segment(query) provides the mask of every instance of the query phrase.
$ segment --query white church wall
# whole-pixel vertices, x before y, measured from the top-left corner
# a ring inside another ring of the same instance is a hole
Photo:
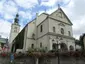
[[[49,40],[49,46],[48,44],[49,50],[52,50],[52,45],[53,43],[57,43],[56,40],[56,36],[50,35],[48,36]],[[53,42],[53,40],[54,40],[54,41]]]
[[[27,39],[25,45],[25,51],[29,51],[27,50],[33,47],[31,47],[33,43],[35,49],[36,47],[36,41],[32,39]]]
[[[46,21],[45,19],[43,23],[42,21],[42,23],[38,25],[37,30],[38,38],[46,34],[47,32],[48,34],[48,19],[46,19]],[[41,24],[42,26],[42,33],[41,30]]]
[[[39,49],[40,48],[45,48],[46,49],[47,48],[48,49],[49,44],[48,35],[46,35],[38,39],[37,44]],[[40,43],[42,43],[42,47],[40,47]]]
[[[67,39],[68,45],[68,50],[70,50],[70,46],[73,46],[75,51],[75,40],[73,39]]]
[[[26,26],[25,31],[24,41],[24,45],[23,49],[24,51],[28,51],[28,48],[31,48],[31,44],[34,44],[34,47],[36,47],[35,44],[36,43],[32,36],[34,33],[35,35],[35,21],[34,23],[35,19],[33,22],[31,22]]]
[[[28,28],[28,24],[25,28],[24,37],[23,48],[23,52],[27,51],[26,50],[26,46],[27,40],[27,34],[28,30],[27,32]]]
[[[49,32],[53,32],[53,27],[55,27],[55,33],[60,34],[59,27],[58,26],[58,22],[54,20],[49,18]]]
[[[61,34],[61,28],[65,29],[64,30],[64,35],[69,36],[68,31],[70,31],[71,35],[71,37],[73,37],[72,28],[72,26],[58,21],[56,20],[52,20],[54,19],[49,18],[49,32],[53,32],[53,27],[55,27],[55,33],[60,34]],[[66,26],[62,26],[58,24],[64,24]]]
[[[36,25],[38,25],[47,18],[47,15],[43,13],[41,15],[37,16],[36,22],[37,20]]]
[[[73,37],[73,35],[72,26],[68,25],[65,25],[66,31],[66,35],[69,36],[68,30],[69,31],[70,31],[71,36],[69,37]]]
[[[32,38],[32,34],[34,33],[35,35],[35,22],[34,24],[35,19],[34,21],[29,23],[27,27],[27,38]]]

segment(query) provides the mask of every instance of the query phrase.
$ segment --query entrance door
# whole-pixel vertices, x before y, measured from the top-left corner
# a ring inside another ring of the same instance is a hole
[[[53,43],[52,48],[53,50],[57,50],[58,48],[57,44],[55,43]]]
[[[68,49],[66,44],[65,43],[61,43],[60,46],[60,50],[63,51],[67,51]]]

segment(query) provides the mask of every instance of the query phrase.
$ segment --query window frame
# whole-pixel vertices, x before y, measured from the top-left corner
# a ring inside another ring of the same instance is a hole
[[[65,29],[61,28],[61,34],[65,35],[64,34],[64,30]]]

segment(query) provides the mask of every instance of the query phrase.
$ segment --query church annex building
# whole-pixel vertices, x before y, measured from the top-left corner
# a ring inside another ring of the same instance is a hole
[[[43,13],[35,18],[34,20],[30,22],[23,28],[21,32],[19,32],[20,27],[18,23],[19,19],[18,21],[18,14],[17,14],[14,22],[11,27],[10,37],[9,41],[11,44],[11,51],[14,52],[15,52],[19,49],[20,49],[24,52],[28,51],[29,48],[42,48],[48,50],[46,51],[52,50],[56,50],[58,48],[62,51],[76,50],[75,49],[75,39],[73,37],[72,24],[68,17],[66,15],[60,7],[58,9],[51,14],[50,15],[46,13]]]

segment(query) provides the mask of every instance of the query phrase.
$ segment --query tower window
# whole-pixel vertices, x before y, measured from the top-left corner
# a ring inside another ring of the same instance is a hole
[[[68,30],[68,35],[71,36],[70,30],[69,32]]]
[[[14,27],[14,32],[17,32],[17,27]]]
[[[34,48],[34,44],[31,44],[31,48]]]
[[[64,30],[65,29],[61,28],[61,34],[64,34]]]
[[[17,27],[14,27],[14,29],[17,29]]]
[[[40,32],[44,31],[43,30],[43,26],[41,24],[40,28]]]
[[[42,43],[40,43],[40,47],[42,47]]]
[[[53,32],[55,32],[55,27],[53,27]]]

